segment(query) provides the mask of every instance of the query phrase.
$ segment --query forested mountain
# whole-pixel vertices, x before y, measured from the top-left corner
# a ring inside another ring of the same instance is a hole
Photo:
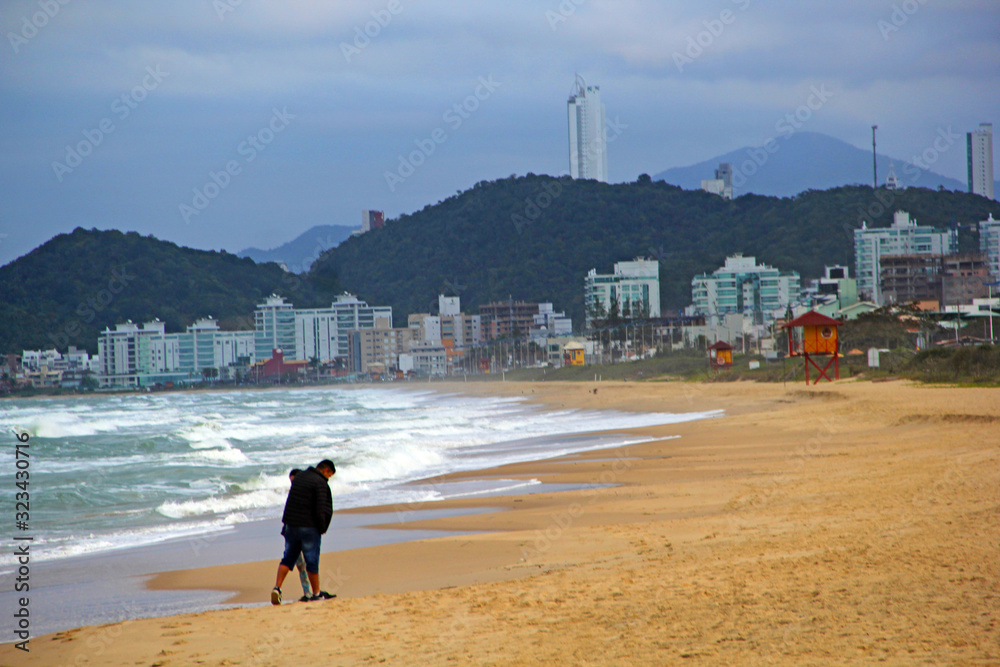
[[[139,323],[159,317],[170,331],[179,331],[199,317],[214,316],[224,329],[251,329],[254,306],[273,291],[286,297],[298,307],[328,306],[337,292],[349,290],[371,304],[393,306],[396,326],[404,326],[409,312],[437,312],[437,294],[460,295],[465,312],[476,312],[479,304],[500,300],[550,301],[583,325],[583,279],[590,268],[609,274],[614,263],[643,255],[660,260],[662,308],[677,311],[690,303],[691,277],[720,267],[727,255],[740,252],[784,270],[798,270],[804,279],[819,276],[825,264],[853,265],[852,232],[866,219],[870,226],[888,226],[893,210],[907,210],[919,223],[947,227],[959,225],[963,250],[978,247],[973,225],[991,213],[1000,218],[1000,203],[965,193],[912,188],[893,192],[858,186],[805,192],[791,199],[748,195],[730,201],[699,191],[687,191],[643,176],[635,183],[615,185],[528,174],[477,185],[440,203],[387,222],[385,228],[349,238],[317,260],[308,274],[288,274],[275,264],[257,264],[228,253],[194,250],[134,233],[77,229],[0,268],[0,352],[74,345],[95,352],[99,331],[129,319]]]
[[[273,291],[288,297],[298,306],[330,304],[332,292],[321,298],[310,284],[272,264],[259,265],[228,253],[196,250],[130,232],[76,229],[72,233],[59,235],[28,254],[0,268],[0,352],[56,347],[63,351],[70,345],[95,353],[99,331],[129,319],[139,323],[158,318],[164,321],[168,332],[181,331],[199,317],[216,317],[223,329],[252,329],[254,306]]]
[[[865,219],[870,226],[889,226],[894,209],[907,210],[919,223],[947,227],[963,222],[962,243],[967,250],[977,243],[967,225],[1000,213],[1000,203],[967,193],[911,188],[899,192],[854,185],[825,191],[807,191],[788,199],[747,194],[731,201],[700,191],[689,191],[642,176],[636,183],[615,185],[529,174],[477,185],[440,203],[387,222],[385,228],[349,239],[314,262],[310,279],[336,280],[339,285],[373,304],[392,305],[397,327],[410,312],[435,312],[437,293],[459,294],[465,312],[476,312],[475,306],[495,300],[549,301],[583,324],[583,280],[590,268],[609,274],[615,262],[645,255],[660,260],[662,308],[678,310],[689,304],[691,277],[721,266],[726,256],[738,251],[784,270],[798,270],[804,279],[821,276],[825,264],[853,265],[853,232]]]

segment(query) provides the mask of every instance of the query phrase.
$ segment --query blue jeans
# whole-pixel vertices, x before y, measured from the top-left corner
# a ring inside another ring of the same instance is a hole
[[[300,553],[304,556],[307,573],[318,573],[321,541],[321,534],[314,528],[285,526],[285,549],[281,564],[290,570],[294,568]]]

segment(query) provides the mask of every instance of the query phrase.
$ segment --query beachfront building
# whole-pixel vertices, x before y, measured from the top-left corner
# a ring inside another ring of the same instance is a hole
[[[618,262],[614,265],[612,274],[598,274],[596,269],[591,269],[585,278],[584,292],[586,313],[586,328],[591,328],[593,321],[604,317],[616,307],[624,319],[637,318],[659,318],[660,313],[659,261],[636,257],[633,261]]]
[[[686,314],[704,316],[709,325],[717,324],[728,314],[738,314],[746,318],[752,325],[768,325],[784,315],[787,309],[799,299],[800,277],[796,271],[783,271],[765,264],[757,264],[755,257],[736,254],[726,258],[723,266],[709,274],[702,274],[692,278],[692,305]]]
[[[98,345],[101,367],[98,380],[102,388],[133,388],[141,386],[144,380],[151,375],[163,379],[170,371],[169,381],[183,378],[176,370],[179,365],[176,342],[166,340],[165,324],[157,319],[140,325],[130,322],[117,324],[114,330],[108,328],[99,335]]]
[[[543,304],[535,302],[516,301],[509,299],[505,301],[498,301],[478,306],[484,338],[490,340],[511,337],[524,337],[534,325],[534,318],[547,306],[550,310],[552,304]]]
[[[864,222],[862,228],[854,231],[855,273],[859,297],[870,300],[880,306],[884,304],[880,285],[882,257],[896,255],[942,255],[958,253],[958,236],[956,230],[941,231],[929,226],[921,226],[904,211],[898,211],[894,214],[892,226],[885,228],[868,228]]]
[[[981,123],[978,130],[967,133],[967,162],[968,192],[981,195],[990,199],[994,199],[994,179],[993,158],[992,123]]]
[[[569,336],[572,332],[572,323],[571,318],[567,317],[564,312],[555,312],[551,303],[539,303],[539,313],[533,315],[533,320],[529,335],[530,340],[543,347],[547,338]]]
[[[989,214],[988,219],[978,223],[980,252],[985,256],[991,277],[995,280],[1000,280],[1000,221],[993,219],[992,214]]]
[[[356,329],[349,332],[348,369],[352,373],[375,374],[383,375],[398,370],[398,357],[410,349],[413,332],[408,328],[393,328],[377,327],[372,329]]]
[[[407,369],[419,374],[436,374],[440,372],[450,372],[460,365],[467,351],[485,343],[484,316],[461,313],[460,297],[438,295],[438,314],[414,313],[408,316],[408,328],[410,332],[404,352],[411,353],[406,362]],[[443,371],[439,367],[439,362],[443,359]]]
[[[392,312],[391,307],[370,306],[350,293],[343,293],[336,298],[329,308],[313,309],[296,309],[294,315],[295,339],[294,356],[289,355],[289,350],[285,350],[286,358],[308,361],[313,358],[318,358],[321,364],[339,357],[349,357],[349,333],[354,330],[389,329],[392,325]]]
[[[213,318],[202,318],[187,327],[185,333],[167,333],[163,322],[157,319],[140,325],[129,322],[117,324],[114,330],[108,328],[100,334],[98,342],[100,365],[98,380],[101,387],[112,388],[136,388],[171,383],[192,383],[225,376],[229,368],[235,366],[248,366],[254,362],[254,331],[221,331]]]
[[[273,295],[257,306],[255,313],[255,358],[260,359],[270,358],[273,349],[281,349],[287,361],[308,361],[315,359],[322,363],[349,356],[350,334],[353,330],[385,329],[392,328],[392,307],[371,306],[351,294],[345,293],[337,296],[329,308],[297,309],[281,297]]]
[[[52,387],[50,386],[71,387],[78,386],[85,375],[98,373],[100,369],[100,360],[98,356],[90,356],[86,350],[81,350],[71,345],[66,353],[61,353],[55,348],[44,350],[23,350],[21,356],[13,355],[18,361],[10,377],[37,386]]]
[[[282,297],[272,294],[262,304],[258,304],[254,316],[254,331],[255,359],[263,360],[270,358],[273,349],[293,350],[295,345],[295,319],[294,306]]]
[[[480,345],[484,343],[483,316],[461,313],[460,297],[438,296],[438,314],[416,313],[409,315],[408,326],[412,333],[412,341],[436,344],[446,344],[456,349],[460,349]]]
[[[408,352],[399,355],[398,362],[398,367],[401,372],[423,376],[441,376],[447,374],[449,366],[448,350],[444,345],[418,341],[412,341]]]
[[[605,107],[601,100],[600,87],[587,85],[583,77],[577,75],[574,90],[568,101],[569,151],[569,170],[571,178],[590,179],[607,182],[608,178],[605,122]]]

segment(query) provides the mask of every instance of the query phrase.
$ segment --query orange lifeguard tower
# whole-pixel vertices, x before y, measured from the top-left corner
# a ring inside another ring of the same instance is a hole
[[[718,341],[707,348],[708,350],[710,364],[713,369],[728,368],[733,365],[732,346],[726,342]]]
[[[834,379],[839,379],[839,348],[838,331],[839,321],[812,310],[784,324],[782,328],[788,330],[789,356],[794,357],[800,356],[804,358],[806,384],[810,382],[809,364],[816,368],[819,374],[813,384],[817,384],[821,378],[832,381],[827,372],[832,364],[834,371]],[[813,358],[827,356],[831,358],[822,368]],[[802,327],[802,333],[797,337],[791,329]]]

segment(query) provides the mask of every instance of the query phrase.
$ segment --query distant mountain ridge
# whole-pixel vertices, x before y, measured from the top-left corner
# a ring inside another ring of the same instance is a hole
[[[714,172],[720,162],[732,163],[734,173],[734,196],[750,193],[783,197],[794,196],[807,190],[823,190],[848,185],[870,185],[872,181],[872,153],[830,136],[813,132],[796,132],[789,134],[780,134],[761,147],[744,147],[690,166],[672,168],[655,174],[652,178],[692,190],[701,188],[701,181],[714,178]],[[941,188],[961,192],[967,191],[967,184],[928,169],[934,165],[893,158],[878,153],[877,162],[879,185],[884,185],[891,165],[901,187]],[[965,135],[941,131],[947,150],[965,151]],[[995,193],[1000,191],[1000,182],[996,182]]]
[[[236,254],[240,257],[249,257],[258,263],[273,262],[285,265],[291,273],[302,273],[308,271],[314,261],[324,252],[335,247],[352,235],[359,228],[334,225],[316,225],[294,239],[270,250],[265,250],[253,247],[247,248]]]

